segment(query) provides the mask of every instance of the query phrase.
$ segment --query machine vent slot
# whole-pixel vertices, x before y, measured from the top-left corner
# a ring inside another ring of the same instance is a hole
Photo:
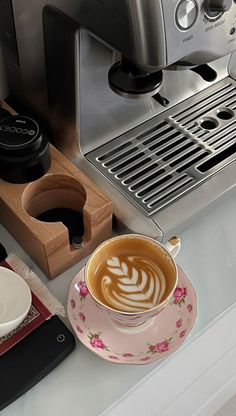
[[[161,180],[158,179],[160,175],[161,175],[166,172],[165,171],[164,169],[160,169],[152,175],[145,178],[133,185],[128,188],[132,191],[136,191],[136,193],[137,197],[141,197],[145,195],[149,190],[156,189],[158,186],[167,181],[170,176],[166,175],[162,176]]]
[[[142,175],[146,174],[150,175],[152,171],[156,168],[157,164],[151,164],[153,163],[151,157],[147,158],[143,161],[128,169],[117,175],[118,180],[119,179],[124,178],[127,178],[122,181],[126,185],[128,185],[136,180],[140,178],[140,172],[142,168]]]
[[[186,188],[192,181],[191,179],[186,177],[185,179],[180,180],[176,180],[173,186],[174,187],[168,187],[165,191],[165,189],[160,193],[160,197],[157,198],[150,202],[148,205],[150,209],[154,209],[160,205],[160,203],[164,204],[166,201],[171,202],[169,201],[175,199],[176,195],[178,196],[179,192],[183,192]]]
[[[180,173],[184,171],[185,171],[190,168],[203,159],[205,159],[208,154],[207,152],[203,152],[195,158],[191,159],[186,163],[184,163],[181,167],[177,169],[177,172]]]
[[[86,155],[87,159],[97,167],[124,194],[137,206],[148,215],[152,215],[193,189],[236,159],[236,83],[232,80],[226,79],[196,95],[173,108],[105,144]],[[209,131],[202,126],[213,127]]]
[[[99,162],[103,162],[110,158],[114,155],[116,155],[120,152],[121,152],[132,144],[131,142],[127,142],[117,147],[113,150],[110,150],[107,154],[103,155],[99,158],[98,157]]]
[[[235,154],[236,150],[236,142],[229,147],[225,149],[221,152],[212,157],[205,162],[199,166],[198,165],[198,170],[203,173],[204,173],[210,170],[217,165],[218,165],[223,162],[228,158],[234,154]]]
[[[114,154],[112,155],[117,157],[109,157],[109,160],[108,160],[103,164],[106,168],[118,166],[125,160],[129,160],[131,155],[134,153],[138,154],[137,153],[138,147],[130,147],[129,149],[124,152],[119,152],[119,154],[118,155],[114,155]]]

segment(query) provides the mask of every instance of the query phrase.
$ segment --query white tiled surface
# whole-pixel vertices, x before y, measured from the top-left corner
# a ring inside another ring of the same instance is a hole
[[[137,399],[133,408],[134,412],[126,412],[127,408],[122,412],[122,416],[133,414],[139,415],[156,416],[162,414],[166,407],[170,405],[170,392],[174,403],[176,394],[181,395],[193,381],[193,370],[201,376],[212,361],[212,367],[215,361],[219,359],[223,350],[230,347],[230,338],[234,342],[234,331],[227,331],[225,336],[222,329],[216,340],[213,349],[209,346],[209,342],[203,342],[201,353],[197,342],[209,323],[214,334],[214,322],[230,307],[236,307],[236,252],[235,243],[236,221],[236,189],[207,214],[203,215],[181,234],[182,240],[182,249],[177,261],[187,274],[196,290],[198,299],[198,320],[190,337],[182,348],[166,360],[145,366],[121,366],[103,361],[78,343],[75,351],[55,370],[28,392],[7,408],[1,412],[1,416],[40,416],[44,415],[55,416],[64,416],[69,413],[81,416],[98,416],[114,403],[127,396],[132,400],[131,391],[137,391],[141,402],[137,409]],[[13,251],[26,262],[47,285],[54,295],[65,304],[70,283],[74,275],[85,262],[74,266],[55,280],[49,281],[9,234],[0,225],[0,240],[6,247],[8,251]],[[198,413],[189,410],[194,398],[194,393],[189,400],[189,406],[186,414],[186,399],[183,401],[185,412],[173,412],[169,407],[164,416],[176,415],[191,416]],[[212,376],[202,388],[202,397],[206,400],[205,388],[211,386],[216,377]],[[187,358],[187,353],[192,345],[193,349],[187,368],[183,371]],[[221,388],[223,371],[216,372],[219,377],[217,388]],[[166,394],[160,392],[157,388],[156,377]],[[165,374],[172,365],[179,371],[171,371],[170,376]],[[148,411],[142,412],[142,405],[149,406]],[[145,385],[154,387],[146,390]],[[150,396],[149,402],[143,398]],[[200,400],[195,404],[200,407]],[[228,381],[228,374],[224,376]],[[231,360],[229,365],[232,370]],[[220,407],[221,403],[214,411]]]

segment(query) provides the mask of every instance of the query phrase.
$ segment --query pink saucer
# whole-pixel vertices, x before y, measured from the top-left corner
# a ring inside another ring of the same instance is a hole
[[[93,352],[104,359],[115,363],[140,364],[150,363],[167,356],[180,347],[183,343],[193,327],[196,320],[197,312],[197,304],[195,291],[183,271],[179,267],[179,282],[169,305],[158,315],[141,326],[133,328],[129,328],[119,327],[107,318],[98,308],[94,303],[89,293],[84,281],[84,268],[73,278],[70,289],[67,308],[69,319],[76,335],[81,342]],[[77,285],[80,289],[80,294],[77,288]]]

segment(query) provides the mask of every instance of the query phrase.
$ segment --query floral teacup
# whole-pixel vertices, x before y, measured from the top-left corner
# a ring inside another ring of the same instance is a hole
[[[103,313],[117,323],[123,326],[133,327],[142,324],[162,311],[164,307],[168,304],[173,294],[176,290],[178,281],[178,270],[173,257],[177,254],[180,248],[180,239],[174,236],[165,246],[153,239],[142,235],[131,234],[114,237],[102,243],[94,252],[89,259],[85,268],[85,281],[77,288],[80,292],[81,296],[88,290],[94,302]]]

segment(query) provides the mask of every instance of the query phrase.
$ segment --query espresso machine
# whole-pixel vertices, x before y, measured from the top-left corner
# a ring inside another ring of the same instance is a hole
[[[0,31],[10,95],[27,105],[49,123],[53,140],[58,148],[96,183],[113,201],[117,225],[124,231],[143,233],[162,241],[185,227],[199,214],[206,210],[227,193],[234,190],[236,173],[236,53],[236,0],[40,0],[31,3],[26,0],[0,0]]]

